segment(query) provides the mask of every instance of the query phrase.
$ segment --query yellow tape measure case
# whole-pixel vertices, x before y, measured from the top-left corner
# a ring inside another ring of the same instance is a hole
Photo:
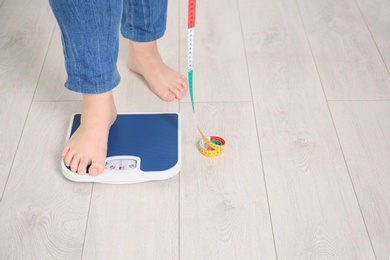
[[[70,180],[78,182],[91,182],[115,184],[124,184],[167,179],[176,175],[181,170],[181,140],[180,117],[178,113],[128,113],[124,114],[118,114],[117,119],[110,129],[108,144],[108,149],[104,172],[98,176],[91,176],[88,174],[80,175],[71,171],[62,160],[61,164],[63,175]],[[68,131],[67,141],[80,125],[81,114],[76,114],[72,116]]]

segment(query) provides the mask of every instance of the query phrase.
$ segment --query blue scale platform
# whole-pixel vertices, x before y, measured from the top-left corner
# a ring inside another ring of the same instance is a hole
[[[73,172],[62,162],[62,170],[65,177],[73,181],[80,182],[92,182],[116,184],[134,183],[157,180],[162,180],[170,178],[177,174],[180,170],[181,166],[181,143],[180,116],[176,113],[145,113],[133,114],[130,113],[126,114],[118,114],[117,119],[110,129],[106,165],[104,172],[100,176],[80,175]],[[68,132],[67,141],[80,125],[81,114],[76,114],[72,116]]]

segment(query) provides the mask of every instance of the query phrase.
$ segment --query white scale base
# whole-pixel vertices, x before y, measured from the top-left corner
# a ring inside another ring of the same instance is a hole
[[[111,184],[123,184],[136,183],[150,181],[164,180],[174,176],[181,170],[181,140],[180,117],[178,113],[127,113],[123,114],[118,114],[117,120],[111,128],[109,136],[107,157],[104,172],[98,176],[92,176],[88,174],[80,175],[70,170],[62,160],[61,165],[63,174],[67,179],[77,182],[91,182]],[[68,140],[80,124],[80,114],[74,114],[71,118],[67,138]]]

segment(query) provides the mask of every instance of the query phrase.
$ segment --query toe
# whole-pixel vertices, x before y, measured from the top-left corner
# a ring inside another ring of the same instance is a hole
[[[86,159],[87,158],[82,158],[80,161],[78,168],[78,171],[77,171],[80,175],[84,175],[87,171],[87,168],[90,163],[90,160]]]
[[[80,159],[78,158],[73,157],[72,161],[71,162],[70,167],[71,171],[76,173],[77,171],[78,173],[79,162],[80,164]]]
[[[68,147],[67,145],[62,151],[61,155],[64,159],[65,157],[69,151],[70,149],[69,145]]]
[[[99,175],[104,171],[105,157],[106,156],[102,156],[98,155],[93,159],[92,160],[91,166],[89,167],[88,172],[90,175],[95,176]]]
[[[187,81],[183,81],[185,82],[182,82],[181,87],[182,85],[182,88],[186,91],[188,91],[188,86]]]
[[[187,90],[187,88],[185,82],[183,82],[183,81],[179,79],[177,82],[177,87],[176,87],[180,92],[182,95],[183,97],[186,94]]]
[[[175,100],[175,94],[171,92],[169,92],[163,96],[162,99],[162,100],[170,102],[171,101]]]
[[[95,176],[99,175],[104,171],[104,167],[103,164],[97,163],[92,163],[91,168],[90,166],[89,171],[88,173],[93,176]]]
[[[67,167],[70,167],[71,164],[73,159],[74,154],[69,151],[68,151],[65,156],[64,158],[64,162]]]
[[[182,75],[181,75],[180,79],[179,79],[182,87],[186,92],[188,89],[188,81],[186,77]]]
[[[171,91],[175,96],[177,99],[181,99],[183,96],[183,94],[178,86],[176,87],[174,87]]]
[[[182,85],[180,85],[179,90],[182,94],[183,96],[187,93],[187,89]]]

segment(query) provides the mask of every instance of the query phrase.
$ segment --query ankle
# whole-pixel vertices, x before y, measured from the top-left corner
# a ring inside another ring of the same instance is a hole
[[[105,102],[110,100],[113,99],[113,95],[112,91],[108,91],[108,92],[96,94],[82,94],[83,102],[86,103],[90,102],[91,103],[101,102]]]
[[[129,60],[135,61],[137,62],[154,61],[157,59],[161,59],[160,55],[158,50],[157,41],[147,42],[137,42],[131,41],[129,40],[128,48]]]
[[[82,119],[82,123],[86,119],[89,121],[107,121],[110,125],[115,121],[116,115],[116,109],[113,95],[111,91],[105,93],[99,94],[83,94],[83,104]]]

